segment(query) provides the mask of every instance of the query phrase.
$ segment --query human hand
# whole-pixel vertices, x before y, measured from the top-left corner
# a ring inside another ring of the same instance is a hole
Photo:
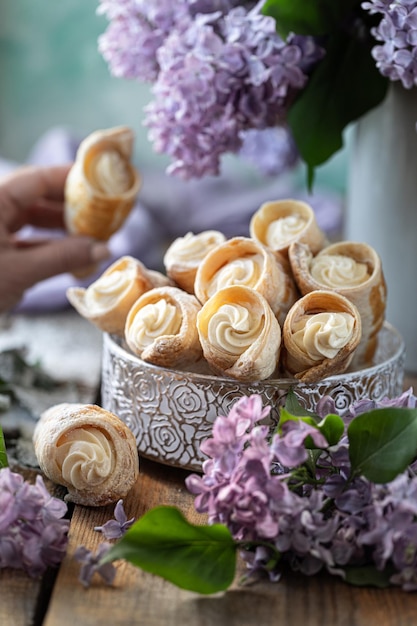
[[[58,239],[19,240],[15,233],[26,224],[49,229],[65,229],[64,220],[64,184],[71,165],[51,167],[24,167],[0,180],[0,311],[8,310],[19,302],[26,289],[40,281],[61,273],[77,271],[95,264],[109,257],[110,253],[105,243],[96,242],[92,238],[83,236],[69,236]]]

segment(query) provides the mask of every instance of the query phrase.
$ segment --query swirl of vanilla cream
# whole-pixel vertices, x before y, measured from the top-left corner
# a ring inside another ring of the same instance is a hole
[[[217,231],[205,231],[198,234],[188,233],[183,237],[177,238],[169,247],[164,257],[164,265],[171,266],[176,263],[187,266],[196,267],[209,251],[221,243],[225,241],[224,235]]]
[[[293,339],[296,345],[314,361],[319,361],[325,358],[334,358],[337,354],[352,338],[354,329],[354,318],[350,313],[334,312],[324,312],[305,316],[293,324]]]
[[[276,249],[287,243],[297,237],[305,228],[307,222],[305,218],[297,214],[291,215],[274,220],[268,226],[265,238],[267,246]]]
[[[76,489],[82,490],[103,483],[114,471],[115,463],[114,450],[112,444],[100,429],[92,427],[79,427],[65,434],[57,444],[57,463],[60,468],[64,481]]]
[[[154,303],[150,303],[145,305],[137,311],[129,327],[126,331],[126,340],[131,344],[135,345],[138,350],[142,351],[159,337],[167,335],[176,335],[180,330],[182,322],[182,318],[181,311],[173,304],[162,298]]]
[[[246,307],[238,304],[224,304],[213,314],[208,323],[207,337],[210,344],[232,355],[239,356],[249,348],[258,337],[263,327],[263,317],[259,316],[255,319]]]
[[[263,261],[262,255],[256,253],[235,259],[229,262],[222,267],[214,274],[207,287],[207,294],[209,298],[222,288],[237,285],[241,285],[254,288],[258,282],[262,273]]]
[[[104,150],[95,156],[90,165],[89,170],[89,179],[92,185],[99,191],[107,195],[112,196],[122,194],[129,190],[132,183],[131,174],[128,164],[121,154],[116,149]]]
[[[86,289],[85,296],[85,305],[91,315],[100,314],[113,306],[115,302],[119,299],[130,286],[131,282],[131,277],[129,273],[118,270],[104,274],[94,282]]]
[[[334,255],[320,254],[312,259],[310,267],[311,276],[319,283],[324,286],[332,288],[354,287],[363,284],[369,279],[370,275],[366,263],[356,262],[353,258],[343,255],[336,254]]]

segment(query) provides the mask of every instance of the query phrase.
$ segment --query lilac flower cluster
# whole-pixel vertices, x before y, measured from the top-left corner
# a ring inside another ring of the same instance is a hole
[[[34,485],[24,480],[20,474],[12,472],[9,468],[2,468],[0,472],[0,568],[8,567],[25,570],[30,576],[36,577],[40,575],[50,566],[57,566],[63,558],[66,552],[69,523],[64,517],[67,511],[67,505],[59,499],[51,496],[45,486],[42,478],[38,476]]]
[[[105,15],[109,21],[109,25],[104,33],[99,37],[98,44],[99,50],[107,62],[112,73],[115,77],[136,78],[149,82],[156,80],[159,70],[157,55],[158,50],[172,30],[177,30],[181,32],[186,28],[195,14],[200,13],[210,13],[218,11],[225,13],[238,3],[234,0],[178,0],[174,3],[169,0],[155,0],[151,2],[144,0],[101,0],[96,13]]]
[[[327,441],[317,428],[299,420],[284,422],[280,433],[270,438],[267,426],[257,425],[269,412],[262,407],[259,395],[238,400],[227,417],[219,416],[213,427],[213,436],[201,444],[202,451],[209,457],[204,463],[202,476],[192,475],[186,479],[188,490],[196,496],[195,507],[199,512],[208,514],[210,523],[224,523],[246,550],[243,555],[251,572],[266,570],[273,581],[280,577],[281,560],[305,574],[314,574],[324,567],[331,573],[343,576],[345,565],[364,565],[371,561],[379,571],[390,565],[396,570],[389,582],[402,586],[406,590],[417,590],[417,477],[411,468],[386,485],[372,483],[362,476],[351,478],[348,443],[346,434],[337,445],[329,447]],[[352,417],[372,408],[384,406],[415,407],[417,399],[410,390],[395,400],[379,402],[358,402],[349,409]],[[326,414],[336,411],[332,398],[322,398],[317,411]],[[307,437],[319,454],[313,468],[309,462],[305,442]]]
[[[371,30],[372,34],[381,45],[377,45],[373,48],[372,53],[381,74],[393,81],[400,81],[405,88],[410,89],[417,84],[417,0],[371,0],[362,3],[362,7],[371,14],[382,14],[382,18],[378,25]]]
[[[160,71],[152,90],[154,99],[146,108],[145,124],[149,129],[149,136],[156,151],[168,154],[173,160],[167,171],[184,179],[219,174],[221,156],[226,152],[236,153],[242,146],[242,132],[251,129],[261,129],[278,124],[285,116],[288,105],[296,92],[305,86],[307,78],[306,70],[322,56],[311,38],[291,37],[285,42],[276,33],[274,19],[259,14],[259,9],[248,11],[243,7],[236,7],[224,16],[219,12],[207,15],[198,13],[185,30],[172,32],[158,52]]]
[[[275,20],[260,13],[264,0],[249,8],[234,0],[180,0],[174,3],[164,0],[150,3],[143,0],[102,0],[98,11],[105,14],[111,23],[99,40],[99,49],[114,75],[151,81],[154,99],[146,109],[145,125],[149,128],[149,137],[156,151],[168,154],[173,160],[167,171],[185,179],[218,174],[223,153],[240,151],[247,130],[260,130],[281,124],[294,97],[306,84],[310,71],[324,53],[312,37],[291,35],[284,42],[277,33]],[[280,160],[285,152],[286,139],[281,137],[285,149],[279,149],[277,155]],[[293,158],[293,151],[289,151],[289,159]],[[283,167],[280,163],[274,169]]]

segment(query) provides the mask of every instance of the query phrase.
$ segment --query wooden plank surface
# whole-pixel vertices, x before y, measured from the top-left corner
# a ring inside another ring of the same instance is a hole
[[[108,587],[97,579],[90,588],[84,589],[78,581],[79,566],[72,557],[75,547],[81,544],[94,549],[101,540],[101,535],[93,530],[93,526],[103,524],[112,514],[112,506],[105,509],[88,509],[76,506],[72,519],[69,550],[60,570],[43,626],[105,625],[130,626],[263,626],[267,624],[282,626],[394,626],[415,626],[417,622],[417,600],[415,594],[408,594],[397,589],[380,590],[355,588],[327,575],[309,578],[291,573],[275,585],[266,581],[247,586],[240,586],[237,580],[228,592],[206,597],[179,589],[167,582],[123,563],[119,565],[114,587]],[[203,519],[194,513],[193,500],[184,487],[185,472],[142,460],[139,481],[126,500],[127,515],[140,516],[150,508],[159,504],[177,505],[193,522]]]
[[[117,625],[160,626],[171,625],[262,626],[269,624],[291,626],[369,626],[417,626],[417,596],[394,589],[383,590],[353,588],[331,576],[302,577],[292,573],[276,584],[264,582],[241,588],[237,581],[227,593],[207,597],[178,589],[169,583],[141,571],[128,564],[119,564],[114,587],[107,587],[98,580],[87,590],[78,581],[79,565],[72,557],[75,547],[82,544],[90,548],[97,547],[103,537],[92,529],[112,517],[113,507],[98,509],[75,507],[71,523],[69,550],[57,576],[48,609],[49,596],[54,582],[54,575],[49,574],[44,580],[33,580],[21,571],[0,569],[0,626],[64,626]],[[139,517],[147,510],[159,504],[170,504],[179,507],[189,519],[196,522],[203,519],[194,512],[193,499],[184,487],[185,471],[142,460],[139,481],[125,502],[128,515]],[[407,389],[411,385],[417,391],[417,377],[407,376],[403,387]]]

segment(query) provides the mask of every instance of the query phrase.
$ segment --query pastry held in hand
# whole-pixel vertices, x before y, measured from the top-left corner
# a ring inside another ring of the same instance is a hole
[[[283,328],[283,343],[282,362],[285,372],[306,383],[315,383],[329,376],[343,373],[350,365],[361,338],[361,319],[357,308],[346,298],[335,292],[323,290],[313,291],[299,299],[290,310],[286,318]]]
[[[361,317],[362,327],[362,338],[355,355],[355,362],[359,367],[370,363],[376,350],[378,333],[385,319],[386,299],[386,287],[380,258],[376,252],[369,244],[345,241],[331,244],[314,256],[307,247],[296,243],[290,247],[289,256],[292,269],[296,282],[302,294],[319,289],[331,289],[348,298],[358,309]]]
[[[89,404],[62,403],[53,406],[42,414],[36,426],[33,437],[34,448],[39,465],[44,474],[52,481],[67,488],[68,493],[65,499],[74,503],[89,506],[103,506],[117,501],[125,496],[137,480],[139,469],[138,451],[135,437],[122,420],[112,413],[98,406]]]
[[[176,287],[167,286],[153,289],[141,296],[134,304],[130,310],[126,320],[125,331],[125,340],[132,352],[144,360],[159,366],[168,368],[179,367],[195,362],[203,356],[196,326],[197,313],[201,309],[201,305],[195,297]]]
[[[166,251],[163,261],[167,275],[181,288],[189,293],[194,293],[194,283],[197,270],[201,262],[206,255],[210,251],[226,240],[225,236],[221,232],[213,230],[208,230],[197,234],[187,233],[184,237],[180,237],[174,240]]]
[[[273,250],[287,257],[290,244],[297,241],[307,244],[314,254],[326,245],[326,236],[318,225],[312,207],[305,202],[289,199],[276,201],[266,202],[253,214],[250,224],[250,231],[251,237]]]
[[[203,306],[197,317],[197,325],[204,356],[213,372],[217,374],[248,382],[266,379],[272,375],[276,369],[279,359],[281,343],[281,328],[268,302],[260,293],[249,287],[238,285],[224,288],[214,294]]]
[[[79,146],[74,163],[67,177],[65,188],[65,218],[67,230],[73,234],[88,235],[98,240],[107,241],[122,225],[133,207],[141,185],[141,177],[131,163],[134,135],[129,127],[122,126],[104,130],[97,130],[84,139]]]
[[[88,288],[76,287],[68,288],[66,294],[69,301],[80,314],[103,331],[123,337],[125,324],[128,312],[133,304],[142,294],[156,286],[169,283],[169,279],[162,274],[148,269],[138,260],[129,256],[124,256],[116,261],[94,282]]]
[[[230,286],[239,285],[252,288],[265,297],[278,319],[282,322],[287,312],[297,297],[296,287],[290,273],[286,269],[285,264],[274,252],[252,239],[244,237],[235,237],[219,245],[205,256],[198,269],[195,281],[195,293],[202,305],[219,290]]]

